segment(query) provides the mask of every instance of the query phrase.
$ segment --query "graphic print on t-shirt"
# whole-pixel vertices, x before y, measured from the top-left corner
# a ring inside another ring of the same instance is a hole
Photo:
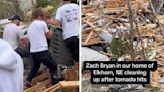
[[[70,11],[71,10],[66,10],[65,13],[66,13],[65,17],[68,23],[71,22],[73,22],[73,20],[77,20],[78,19],[77,14],[77,9],[73,9]]]

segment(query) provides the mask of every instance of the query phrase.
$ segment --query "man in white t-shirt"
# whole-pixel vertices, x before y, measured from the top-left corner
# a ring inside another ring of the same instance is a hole
[[[23,49],[25,46],[26,48],[27,41],[26,43],[27,40],[24,35],[23,31],[19,28],[19,25],[21,20],[20,16],[16,15],[14,15],[8,20],[11,20],[11,23],[7,24],[4,29],[3,38],[6,42],[8,42],[17,53],[21,55],[19,56],[26,57],[30,55],[28,54],[30,54],[28,50],[24,49]],[[20,46],[18,46],[19,44],[20,43],[22,47],[23,47],[22,49],[18,47]]]
[[[23,92],[23,70],[24,72],[23,63],[21,57],[16,53],[8,43],[3,40],[0,39],[0,59],[1,57],[0,62],[0,92]]]
[[[29,75],[27,79],[28,82],[31,83],[32,79],[36,74],[39,68],[40,68],[40,64],[42,63],[48,67],[49,68],[52,82],[52,84],[56,84],[58,82],[57,79],[57,65],[55,61],[53,61],[53,60],[49,52],[48,53],[48,48],[47,39],[50,39],[52,37],[53,33],[52,31],[48,29],[47,24],[43,21],[44,15],[43,17],[43,12],[39,9],[37,9],[33,11],[32,15],[33,21],[30,25],[28,29],[27,34],[30,44],[30,52],[32,56],[33,62]]]
[[[73,58],[75,62],[79,62],[79,40],[78,36],[79,38],[80,22],[80,9],[78,5],[76,4],[71,3],[71,0],[63,0],[63,5],[60,7],[58,9],[56,13],[56,20],[50,19],[52,20],[47,20],[48,23],[56,26],[60,26],[60,24],[61,24],[63,32],[62,35],[63,33],[63,38],[65,41],[66,45],[69,49],[72,54]]]

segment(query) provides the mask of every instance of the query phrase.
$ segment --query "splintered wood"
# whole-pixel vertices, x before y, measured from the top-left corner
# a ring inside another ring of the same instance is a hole
[[[68,69],[67,70],[65,78],[66,81],[75,81],[79,80],[79,64],[77,62],[75,65]]]
[[[102,43],[101,39],[97,36],[99,35],[97,34],[93,31],[92,31],[88,33],[86,31],[83,35],[82,33],[82,41],[84,41],[83,45],[85,46],[97,44]]]
[[[71,66],[68,70],[67,68],[65,79],[64,81],[60,81],[59,83],[55,85],[51,85],[51,83],[50,74],[47,72],[43,72],[34,78],[33,77],[32,83],[32,87],[29,88],[24,90],[24,92],[57,92],[58,90],[62,90],[62,92],[79,92],[79,84],[80,86],[78,79],[79,81],[79,64],[77,63],[73,66]]]
[[[24,92],[57,92],[59,90],[63,90],[63,92],[79,92],[79,85],[80,85],[79,81],[62,81],[57,84],[50,87],[51,86],[46,87],[48,86],[45,86],[50,84],[51,81],[49,79],[47,80],[46,80],[37,84],[30,88],[25,90]]]
[[[157,70],[152,72],[152,82],[151,82],[153,87],[159,87],[160,86],[161,88],[160,84],[161,86],[164,82],[164,81],[160,81],[160,79],[164,78],[163,74],[164,76],[164,68],[162,67],[163,68],[158,68]]]
[[[57,84],[45,90],[44,92],[56,92],[61,89],[64,90],[65,90],[65,91],[62,92],[80,92],[78,91],[79,89],[79,85],[80,85],[79,81],[63,81],[61,82],[60,82]],[[69,91],[67,91],[66,90],[68,90],[69,87]],[[70,89],[71,88],[73,89]]]
[[[42,72],[44,73],[40,73],[42,74],[32,79],[32,85],[36,85],[38,81],[39,82],[40,82],[44,80],[49,78],[49,73],[47,72]]]
[[[36,77],[32,80],[32,87],[24,90],[24,92],[43,92],[43,89],[44,91],[47,87],[51,86],[51,81],[49,75],[49,73],[48,72],[44,72],[42,73]]]

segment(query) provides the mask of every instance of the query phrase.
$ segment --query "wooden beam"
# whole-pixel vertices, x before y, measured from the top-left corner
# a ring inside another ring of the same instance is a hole
[[[52,91],[56,92],[54,91],[58,89],[62,87],[61,86],[58,82],[58,84],[52,86],[44,91],[44,92],[48,92]]]
[[[41,74],[36,77],[35,76],[32,80],[32,85],[34,85],[38,82],[45,80],[47,78],[49,78],[49,73],[47,72],[45,72]]]
[[[112,57],[114,55],[101,51],[100,52],[100,53],[107,56]]]
[[[44,92],[55,92],[60,89],[66,88],[70,88],[74,87],[79,88],[80,82],[78,81],[62,81],[57,84],[45,90]]]
[[[85,23],[94,28],[96,28],[96,26],[92,23],[87,20],[83,20]]]
[[[49,92],[55,92],[61,88],[61,85],[56,86],[54,89],[53,89]]]
[[[92,6],[94,7],[84,10],[83,9],[83,13],[88,13],[96,11],[97,7],[96,6]]]
[[[85,41],[85,44],[87,44],[93,34],[93,31],[91,31],[89,35]]]
[[[35,92],[41,88],[50,84],[51,84],[51,80],[49,79],[47,80],[46,80],[37,84],[34,86],[28,89],[24,90],[24,92]]]
[[[119,18],[123,16],[125,13],[125,9],[124,11],[120,11],[115,17],[115,18]]]
[[[60,84],[62,87],[63,88],[75,87],[79,87],[80,83],[79,81],[63,81],[61,82],[60,83]]]

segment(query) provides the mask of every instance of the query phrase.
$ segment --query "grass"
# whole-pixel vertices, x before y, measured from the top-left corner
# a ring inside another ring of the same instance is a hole
[[[153,87],[151,91],[152,92],[159,92],[159,88],[157,87]]]

